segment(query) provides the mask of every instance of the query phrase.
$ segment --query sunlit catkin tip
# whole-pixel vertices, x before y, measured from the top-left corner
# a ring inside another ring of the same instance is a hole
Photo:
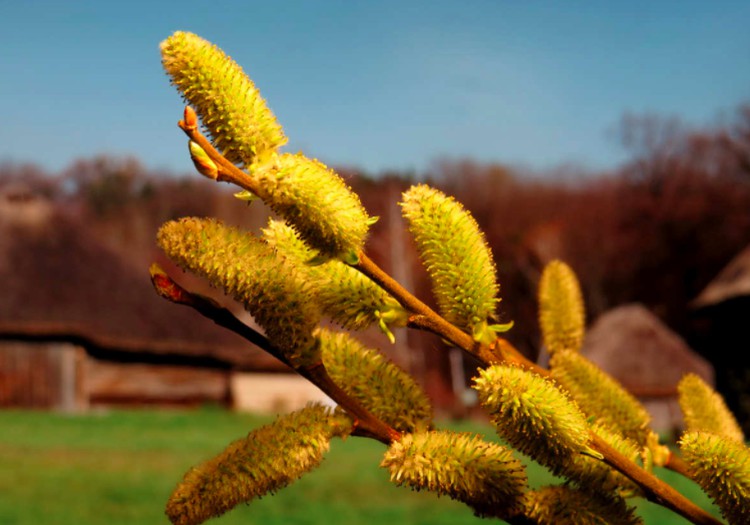
[[[481,402],[489,412],[497,433],[518,450],[557,472],[574,456],[586,451],[589,440],[589,428],[584,416],[573,401],[552,383],[524,369],[514,366],[493,366],[480,371],[480,376],[475,379],[474,387],[477,391]]]
[[[643,522],[625,502],[622,498],[615,496],[606,496],[590,491],[580,490],[567,486],[551,486],[528,492],[526,506],[526,514],[536,525],[560,525],[564,524],[587,525],[641,525]]]
[[[279,156],[273,168],[260,170],[255,174],[262,192],[260,196],[269,206],[294,228],[302,240],[311,248],[318,251],[323,256],[337,258],[351,264],[357,262],[357,253],[362,250],[368,231],[369,218],[358,197],[335,172],[319,162],[298,154],[285,154]]]
[[[556,260],[549,263],[545,268],[540,279],[538,296],[539,306],[539,319],[544,343],[550,354],[563,349],[579,351],[583,341],[585,326],[585,310],[579,283],[575,274],[569,266],[562,261]]]
[[[607,427],[622,434],[644,446],[650,431],[649,425],[651,420],[650,415],[643,405],[618,382],[593,363],[576,351],[561,348],[552,355],[550,362],[551,377],[572,397],[586,416]]]
[[[739,443],[744,443],[744,435],[736,419],[726,405],[722,397],[716,392],[698,376],[694,374],[686,374],[678,385],[679,401],[684,417],[687,430],[692,431],[707,431]]]
[[[428,490],[463,502],[472,507],[478,515],[501,518],[513,515],[521,509],[527,479],[523,465],[513,457],[512,452],[504,447],[483,441],[480,437],[446,431],[434,431],[404,435],[399,441],[393,442],[380,465],[389,470],[391,481],[398,485],[405,484],[416,490]]]
[[[743,443],[737,442],[709,432],[687,432],[682,437],[679,443],[682,454],[689,467],[693,478],[713,499],[720,508],[725,518],[733,525],[746,524],[750,522],[750,449]]]
[[[253,83],[235,62],[214,45],[192,33],[177,31],[160,44],[163,67],[176,87],[195,110],[214,141],[216,147],[232,162],[248,166],[259,160],[266,158],[287,141],[275,117],[268,108]]]
[[[233,442],[219,455],[188,471],[169,498],[165,512],[174,525],[197,525],[212,517],[219,516],[238,505],[282,489],[319,465],[328,449],[331,438],[341,432],[337,418],[322,406],[314,405],[299,411],[280,417],[273,423],[253,431],[247,437]]]
[[[380,352],[365,347],[356,339],[345,333],[321,329],[316,333],[320,343],[322,359],[328,373],[335,383],[377,417],[398,431],[411,432],[419,428],[425,429],[431,425],[433,413],[427,396],[411,376],[386,359]]]
[[[218,177],[218,167],[208,155],[198,144],[193,141],[189,141],[189,150],[191,159],[197,171],[208,178],[215,179]]]
[[[318,345],[312,333],[319,321],[319,314],[306,283],[286,261],[264,242],[251,234],[210,219],[186,218],[166,223],[158,232],[157,242],[169,257],[183,268],[206,278],[214,285],[241,302],[263,328],[271,342],[288,357],[293,364],[311,364],[319,360]]]
[[[441,314],[450,322],[467,332],[481,338],[481,342],[490,343],[495,339],[492,330],[487,330],[487,320],[494,316],[496,306],[499,301],[495,266],[490,249],[475,220],[463,206],[452,198],[424,184],[410,187],[403,195],[402,212],[416,241],[418,250],[432,281],[434,294]]]

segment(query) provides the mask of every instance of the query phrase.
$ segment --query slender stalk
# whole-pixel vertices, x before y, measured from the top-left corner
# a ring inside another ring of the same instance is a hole
[[[721,522],[696,505],[669,485],[663,482],[645,470],[640,468],[597,435],[592,432],[591,437],[591,445],[593,449],[601,453],[604,457],[604,462],[627,476],[642,488],[648,500],[668,508],[684,517],[693,523],[701,525],[721,525]]]
[[[231,330],[276,358],[294,370],[317,387],[332,399],[354,419],[354,434],[373,438],[387,445],[400,437],[400,433],[376,417],[333,382],[322,363],[304,367],[294,367],[285,356],[264,336],[240,321],[229,311],[210,298],[185,290],[164,272],[157,268],[152,267],[152,283],[157,293],[162,297],[174,303],[191,307],[220,326]]]

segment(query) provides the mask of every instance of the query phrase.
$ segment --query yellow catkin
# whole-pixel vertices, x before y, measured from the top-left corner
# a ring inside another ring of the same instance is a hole
[[[483,441],[479,436],[442,431],[432,431],[405,435],[391,445],[385,455],[381,465],[389,470],[392,482],[400,485],[405,484],[416,490],[426,490],[464,502],[479,515],[503,518],[517,513],[521,508],[527,484],[524,466],[512,455],[510,450],[499,445]]]
[[[528,493],[526,507],[526,515],[538,525],[604,525],[642,525],[642,520],[636,516],[633,509],[628,507],[623,499],[615,496],[606,497],[587,491],[577,489],[567,486],[549,486]]]
[[[539,308],[539,320],[543,338],[543,342],[550,354],[563,349],[579,351],[583,341],[585,326],[585,316],[584,305],[580,288],[576,275],[568,265],[561,261],[556,260],[549,263],[545,268],[540,279],[538,296]]]
[[[744,435],[738,423],[720,395],[716,392],[698,376],[694,374],[686,374],[678,385],[679,401],[684,417],[687,430],[692,431],[707,431],[739,443],[744,443]]]
[[[480,371],[480,376],[475,379],[474,387],[479,394],[480,403],[488,410],[498,435],[515,448],[551,469],[554,473],[563,473],[567,464],[577,455],[588,451],[589,427],[584,416],[573,401],[551,382],[521,367],[496,365]]]
[[[320,318],[319,312],[305,282],[285,260],[262,240],[245,231],[226,226],[213,219],[183,218],[163,225],[158,233],[157,242],[167,255],[181,267],[206,278],[213,284],[242,303],[264,330],[273,344],[286,355],[294,365],[313,364],[319,360],[317,342],[313,335]]]
[[[331,378],[348,394],[357,400],[373,414],[395,429],[404,432],[411,432],[429,427],[433,416],[430,403],[426,395],[413,378],[388,360],[378,351],[367,348],[349,334],[322,329],[317,332],[324,365]]]
[[[456,200],[424,184],[411,187],[403,195],[402,212],[409,224],[409,228],[415,239],[419,253],[431,278],[434,293],[440,312],[448,321],[471,334],[484,343],[491,343],[495,338],[487,320],[494,318],[499,289],[496,276],[496,269],[491,251],[477,223],[468,211]]]
[[[709,432],[691,431],[684,434],[679,443],[683,457],[689,466],[692,477],[713,499],[731,525],[744,525],[750,522],[750,449],[744,444]]]
[[[341,416],[336,416],[320,405],[313,405],[299,411],[279,417],[275,422],[253,431],[246,437],[233,442],[217,456],[189,470],[169,498],[165,512],[174,525],[197,525],[212,517],[218,516],[237,506],[285,487],[319,465],[328,449],[330,440],[335,435],[346,435],[352,426]]]
[[[161,43],[162,64],[173,84],[196,111],[218,150],[230,161],[248,167],[253,164],[265,162],[281,146],[287,141],[280,126],[253,83],[236,63],[216,46],[196,35],[188,32],[178,31]]]

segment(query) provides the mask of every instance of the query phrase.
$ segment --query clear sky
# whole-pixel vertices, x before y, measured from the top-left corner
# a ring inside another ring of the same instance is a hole
[[[469,158],[542,169],[569,162],[597,169],[615,167],[626,154],[611,133],[624,112],[677,116],[694,125],[710,124],[750,99],[750,1],[521,2],[517,1],[258,1],[145,2],[0,0],[0,161],[33,162],[53,172],[68,166],[74,158],[104,154],[137,156],[149,168],[192,172],[185,141],[175,122],[181,117],[182,101],[161,70],[158,43],[176,30],[192,31],[220,46],[243,67],[259,88],[290,138],[289,151],[301,150],[332,165],[360,167],[374,174],[389,169],[422,171],[438,158]]]

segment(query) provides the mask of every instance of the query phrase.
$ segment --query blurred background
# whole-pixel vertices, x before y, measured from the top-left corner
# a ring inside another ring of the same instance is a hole
[[[750,311],[750,92],[748,4],[743,2],[631,2],[622,5],[486,2],[226,2],[101,3],[0,2],[3,25],[0,77],[0,408],[0,459],[16,468],[0,469],[0,494],[13,488],[13,501],[48,501],[41,506],[0,501],[0,523],[36,523],[56,514],[72,523],[147,519],[132,508],[154,496],[159,507],[184,470],[274,414],[297,407],[321,395],[272,359],[192,312],[156,298],[148,278],[148,265],[159,261],[180,283],[232,305],[200,281],[174,268],[155,247],[155,232],[164,221],[184,216],[212,216],[253,230],[265,225],[269,212],[260,204],[247,205],[232,197],[233,188],[209,182],[193,172],[182,132],[176,126],[184,106],[161,69],[158,43],[176,30],[194,31],[231,55],[256,83],[291,140],[285,151],[301,151],[334,167],[359,194],[369,213],[381,217],[369,236],[368,254],[413,292],[430,302],[430,286],[396,206],[401,192],[416,182],[427,182],[458,198],[478,220],[494,253],[501,285],[500,320],[516,322],[507,338],[531,358],[545,362],[537,321],[536,288],[542,267],[553,258],[563,259],[577,272],[585,297],[589,327],[584,352],[646,403],[661,433],[672,437],[682,428],[675,388],[682,374],[694,371],[719,388],[745,428],[750,431],[750,337],[744,327]],[[423,385],[443,418],[482,421],[468,387],[477,364],[429,334],[401,331],[394,346],[378,333],[362,333],[364,341],[383,350]],[[320,513],[351,520],[351,499],[313,487],[305,492],[332,503]],[[243,516],[244,522],[305,521],[283,504],[253,515],[254,503]],[[402,522],[435,522],[428,497],[398,516]],[[60,482],[83,491],[106,487],[78,510],[73,508]],[[111,490],[103,480],[73,482],[91,460],[91,472],[114,471]],[[130,457],[144,457],[164,475],[164,483],[145,467],[138,475],[111,465],[143,465]],[[182,412],[130,412],[142,408],[201,408],[192,420]],[[179,435],[185,455],[165,461],[163,454],[174,449]],[[459,505],[447,522],[474,520]],[[230,437],[204,437],[207,426]],[[39,438],[60,431],[61,444]],[[125,441],[135,448],[113,450]]]

